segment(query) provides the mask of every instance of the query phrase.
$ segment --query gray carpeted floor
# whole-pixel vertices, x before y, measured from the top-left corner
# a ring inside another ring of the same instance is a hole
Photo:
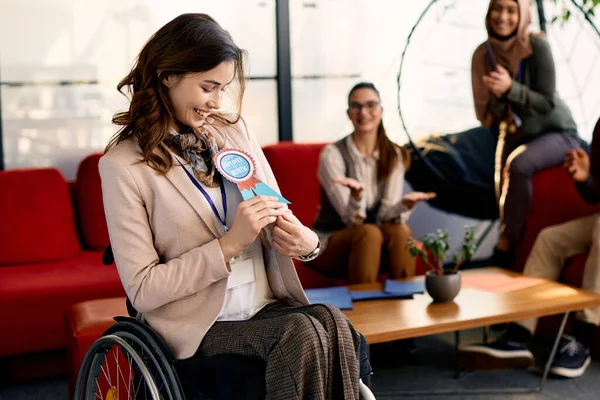
[[[453,344],[453,335],[437,335],[416,340],[416,351],[410,360],[390,362],[390,355],[394,353],[394,345],[373,346],[372,353],[374,372],[372,379],[372,388],[378,400],[406,398],[424,400],[458,399],[481,400],[485,399],[528,400],[536,399],[551,400],[559,399],[564,400],[596,400],[600,398],[600,361],[593,361],[583,376],[576,379],[564,379],[550,376],[541,392],[509,394],[505,393],[496,394],[488,392],[480,394],[464,394],[410,395],[393,393],[399,391],[426,391],[440,390],[445,391],[470,389],[485,390],[489,389],[534,388],[539,385],[541,377],[540,366],[531,370],[460,372],[458,379]],[[550,344],[539,344],[533,351],[540,360],[544,361],[549,352]],[[462,340],[466,342],[480,341],[481,333],[477,330],[463,334]]]
[[[462,399],[477,400],[489,399],[496,400],[559,400],[596,400],[600,398],[600,361],[593,361],[583,377],[571,380],[551,378],[546,382],[543,392],[527,394],[505,394],[451,395],[447,394],[437,395],[396,395],[393,391],[467,389],[525,387],[535,387],[539,382],[540,374],[535,371],[497,371],[463,372],[456,378],[456,366],[453,348],[453,334],[420,338],[416,340],[416,350],[411,356],[407,356],[402,347],[395,344],[372,346],[372,360],[375,373],[372,378],[372,386],[378,400],[406,398],[421,400]],[[68,400],[68,386],[66,380],[45,380],[22,385],[0,387],[0,400]],[[475,341],[479,339],[480,331],[470,331],[462,335],[464,341]],[[534,352],[542,358],[547,351],[547,345],[542,345]]]

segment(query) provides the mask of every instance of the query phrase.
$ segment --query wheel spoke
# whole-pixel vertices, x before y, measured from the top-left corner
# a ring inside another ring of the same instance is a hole
[[[143,378],[139,380],[138,379],[137,387],[134,391],[134,399],[137,400],[138,392],[140,388],[140,383],[143,383]],[[144,387],[146,386],[145,384]]]
[[[98,380],[96,377],[95,381],[97,390],[96,391],[96,397],[97,397],[101,400],[103,399],[101,389],[100,389]]]
[[[132,368],[131,363],[131,359],[132,358],[128,357],[128,362],[130,374],[129,372],[129,379],[127,382],[125,379],[122,371],[120,367],[118,368],[118,372],[121,378],[126,386],[125,387],[127,391],[127,398],[128,400],[132,400],[131,397],[130,387],[131,377],[131,370]],[[120,393],[118,388],[120,387],[118,385],[119,381],[119,377],[117,377],[117,389],[118,393]]]
[[[132,374],[133,368],[132,363],[132,359],[131,355],[128,354],[128,361],[130,366],[129,370],[128,387],[128,395],[130,398],[131,394],[130,389],[132,389],[134,388],[131,388],[132,380]],[[134,398],[131,400],[135,400],[135,396]]]
[[[108,377],[103,365],[101,368],[101,371],[109,384],[110,384],[110,378]]]
[[[118,354],[118,350],[115,354],[114,358],[115,358],[117,372],[116,381],[116,389],[117,397],[120,396],[119,383],[119,374],[123,375],[122,374],[120,367]],[[118,400],[118,399],[119,398],[115,399]]]
[[[119,400],[158,399],[162,400],[171,399],[170,394],[178,388],[172,386],[169,379],[170,373],[168,361],[160,353],[158,346],[142,337],[137,337],[129,332],[115,332],[115,334],[107,334],[94,343],[84,361],[84,365],[90,366],[83,369],[87,370],[88,382],[78,383],[78,387],[85,386],[87,391],[82,392],[83,388],[77,389],[77,393],[85,393],[97,400]],[[111,363],[115,365],[114,378]],[[129,368],[128,372],[123,371],[123,368]],[[107,353],[114,351],[112,357]],[[85,395],[81,399],[75,400],[85,400]]]
[[[112,378],[110,372],[110,359],[111,358],[107,357],[105,359],[106,370],[105,374],[104,374],[107,380],[107,382],[109,386],[109,388],[112,388]],[[109,351],[111,351],[114,349],[118,349],[118,346],[114,345]]]

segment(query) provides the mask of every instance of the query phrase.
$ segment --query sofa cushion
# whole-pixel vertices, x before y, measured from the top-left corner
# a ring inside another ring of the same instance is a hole
[[[326,143],[318,144],[302,144],[290,142],[280,142],[277,144],[266,146],[263,150],[277,180],[282,195],[291,202],[290,208],[301,222],[305,225],[311,227],[315,219],[320,201],[320,186],[317,176],[317,171],[319,160],[319,156]]]
[[[86,157],[80,164],[77,173],[75,191],[75,208],[77,221],[83,244],[86,249],[100,250],[104,250],[109,242],[109,237],[105,217],[98,164],[99,160],[102,155],[98,153]]]
[[[7,266],[0,268],[0,308],[0,319],[9,329],[0,329],[0,356],[52,349],[64,347],[64,313],[71,304],[86,300],[125,295],[115,266],[104,266],[101,261],[101,252],[84,251],[77,258],[58,262]]]
[[[2,248],[0,255],[0,266],[4,265],[47,262],[70,259],[77,256],[81,251],[76,229],[69,187],[63,176],[56,168],[31,169],[0,171],[0,241]]]
[[[65,315],[65,333],[67,344],[67,353],[70,394],[74,392],[77,375],[86,353],[96,339],[101,337],[105,330],[116,322],[113,318],[114,316],[127,316],[126,301],[126,297],[109,298],[85,301],[73,305],[69,307]]]

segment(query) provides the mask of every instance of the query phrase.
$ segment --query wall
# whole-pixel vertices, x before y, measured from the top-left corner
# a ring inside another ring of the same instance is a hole
[[[127,108],[127,100],[117,92],[116,85],[128,72],[142,45],[157,29],[179,14],[187,12],[204,12],[210,14],[231,33],[237,44],[249,52],[249,73],[252,78],[249,82],[243,106],[244,115],[263,144],[274,143],[278,138],[276,94],[275,31],[275,1],[228,0],[219,2],[202,0],[147,1],[143,0],[112,0],[97,2],[86,0],[3,0],[0,4],[0,74],[2,83],[2,107],[5,168],[52,165],[59,167],[68,179],[73,179],[78,162],[91,151],[100,151],[117,129],[110,121],[114,113]]]

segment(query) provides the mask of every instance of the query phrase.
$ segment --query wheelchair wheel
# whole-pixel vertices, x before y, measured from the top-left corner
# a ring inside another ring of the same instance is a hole
[[[87,352],[78,375],[74,396],[74,400],[136,400],[140,399],[165,400],[184,400],[183,394],[170,357],[170,352],[165,352],[162,344],[157,343],[147,329],[140,326],[136,323],[126,322],[117,323],[107,330],[104,336],[97,340]]]

